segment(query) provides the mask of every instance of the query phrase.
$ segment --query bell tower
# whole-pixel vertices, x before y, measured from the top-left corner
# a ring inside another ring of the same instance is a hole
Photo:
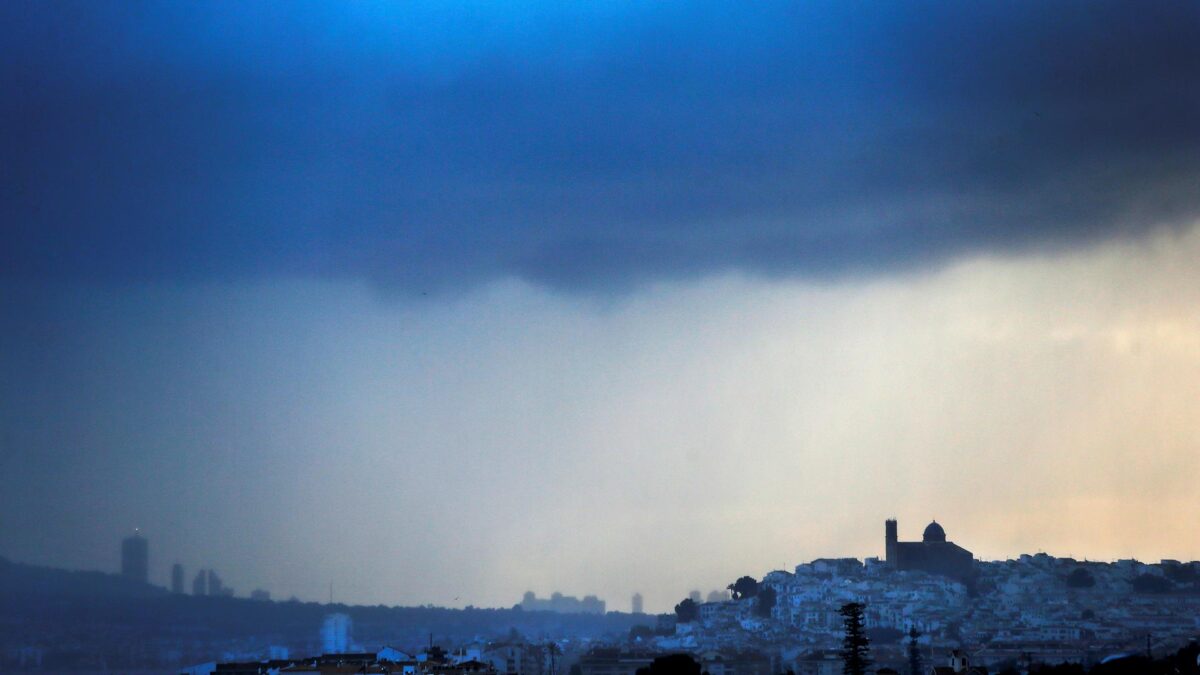
[[[898,561],[897,551],[898,537],[898,525],[896,519],[887,519],[885,522],[885,562],[893,567]]]

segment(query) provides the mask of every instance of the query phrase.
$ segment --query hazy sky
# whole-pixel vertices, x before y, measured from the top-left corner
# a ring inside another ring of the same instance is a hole
[[[826,555],[882,555],[883,518],[900,517],[901,538],[914,538],[936,516],[952,539],[988,559],[1041,550],[1080,557],[1199,558],[1200,394],[1200,49],[1200,5],[1115,2],[700,4],[687,7],[616,2],[566,9],[562,3],[334,3],[104,2],[0,3],[0,556],[72,568],[116,569],[119,538],[136,525],[150,536],[153,578],[165,584],[171,562],[215,567],[231,585],[318,600],[334,581],[339,599],[366,603],[513,605],[525,590],[599,594],[618,610],[639,590],[652,610],[666,610],[686,593]]]

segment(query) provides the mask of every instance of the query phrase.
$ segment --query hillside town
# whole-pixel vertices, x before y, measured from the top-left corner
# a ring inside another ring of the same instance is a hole
[[[642,638],[646,645],[658,651],[682,650],[699,653],[715,650],[735,650],[752,644],[775,655],[782,670],[824,672],[816,663],[835,660],[842,638],[842,620],[837,611],[844,603],[861,603],[878,662],[902,662],[911,640],[938,662],[949,659],[957,649],[970,653],[978,663],[1092,662],[1122,654],[1179,648],[1200,635],[1200,563],[1165,560],[1152,564],[1131,560],[1097,562],[1055,557],[1042,553],[996,562],[973,561],[970,553],[948,541],[940,524],[930,523],[921,542],[898,542],[894,521],[887,522],[886,557],[820,559],[730,585],[731,599],[700,604],[687,599],[665,623],[673,630]]]

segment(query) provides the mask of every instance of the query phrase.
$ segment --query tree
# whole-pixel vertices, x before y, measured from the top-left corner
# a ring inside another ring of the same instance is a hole
[[[777,597],[776,591],[770,587],[764,587],[758,592],[755,607],[755,611],[756,615],[765,618],[771,617],[772,611],[776,603]]]
[[[1067,586],[1071,588],[1092,588],[1095,584],[1095,580],[1093,576],[1087,569],[1080,567],[1072,571],[1067,578]]]
[[[727,588],[731,593],[734,600],[740,600],[755,597],[758,592],[758,582],[752,577],[748,576],[744,576],[728,586]]]
[[[699,608],[696,602],[690,598],[686,598],[676,605],[674,609],[679,623],[691,623],[698,619],[699,615]]]
[[[1132,580],[1132,584],[1135,591],[1141,593],[1152,593],[1157,594],[1168,593],[1174,590],[1174,585],[1168,580],[1162,577],[1148,574],[1142,574]]]
[[[1193,584],[1200,580],[1200,576],[1194,563],[1187,564],[1169,564],[1163,566],[1163,570],[1167,577],[1176,583]]]
[[[701,675],[701,665],[690,656],[686,654],[673,654],[655,658],[650,666],[637,669],[636,675]]]
[[[842,653],[844,675],[866,675],[871,664],[869,653],[869,640],[865,633],[864,612],[864,604],[855,602],[851,602],[842,606],[839,611],[842,617],[845,630]]]
[[[924,675],[923,665],[923,661],[918,642],[920,634],[914,626],[909,632],[908,657],[909,671],[910,675]]]

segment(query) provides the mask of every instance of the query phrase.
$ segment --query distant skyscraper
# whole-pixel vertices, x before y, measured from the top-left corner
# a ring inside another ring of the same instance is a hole
[[[728,591],[713,590],[707,595],[706,601],[711,603],[724,601],[729,599]]]
[[[633,614],[644,614],[643,596],[639,593],[633,593],[631,605]]]
[[[208,594],[207,580],[208,578],[206,569],[199,570],[194,578],[192,585],[192,593],[196,596],[204,596]]]
[[[688,597],[696,603],[702,602],[702,598],[701,591],[697,590],[692,590]]]
[[[210,568],[207,572],[207,594],[210,596],[232,597],[234,593],[232,588],[226,587],[218,574]]]
[[[178,563],[175,563],[172,568],[171,579],[171,591],[175,594],[184,594],[184,570],[182,565]]]
[[[349,652],[350,634],[352,623],[349,615],[337,613],[326,616],[321,629],[322,651],[327,654]]]
[[[136,531],[134,535],[126,538],[122,541],[121,558],[121,573],[125,578],[142,583],[148,583],[148,541]]]

